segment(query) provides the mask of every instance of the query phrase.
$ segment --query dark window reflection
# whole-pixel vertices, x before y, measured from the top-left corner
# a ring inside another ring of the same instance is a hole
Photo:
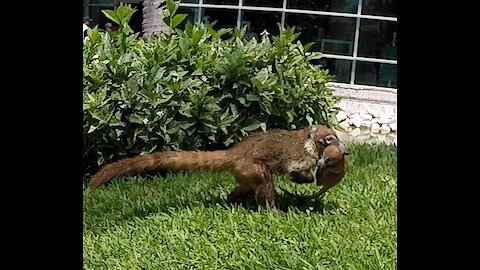
[[[232,28],[236,27],[238,12],[238,10],[228,9],[205,8],[203,12],[203,21],[207,23],[211,23],[215,21],[217,21],[217,22],[214,27],[214,29],[226,28]]]
[[[320,58],[322,59],[312,61],[312,64],[319,64],[324,68],[329,70],[329,74],[333,75],[334,77],[333,81],[343,83],[350,83],[351,73],[352,61],[350,60],[345,60],[325,58]]]
[[[397,59],[397,22],[382,21],[374,20],[362,20],[360,22],[360,30],[358,56],[388,59],[395,60]]]
[[[199,9],[198,8],[180,7],[179,8],[176,13],[179,14],[186,14],[188,15],[185,19],[181,24],[179,24],[178,28],[183,29],[187,21],[190,21],[190,23],[195,24],[197,21],[199,13]]]
[[[372,15],[385,16],[397,17],[397,0],[363,0],[362,10],[362,14]]]
[[[238,5],[238,0],[204,0],[203,3],[208,4],[216,4],[233,5]]]
[[[99,4],[114,5],[115,3],[115,1],[113,0],[90,0],[89,3],[92,4]]]
[[[248,25],[247,30],[246,37],[256,37],[257,41],[261,37],[261,33],[266,29],[270,36],[274,35],[278,35],[280,33],[278,25],[281,21],[281,12],[274,12],[254,11],[244,10],[242,18],[242,25]]]
[[[397,88],[397,65],[391,64],[376,63],[362,62],[357,62],[356,65],[355,84],[371,85]]]
[[[182,0],[179,2],[184,3],[199,3],[199,1],[197,0]]]
[[[358,0],[288,0],[287,4],[287,8],[297,9],[312,10],[331,11],[335,12],[356,13],[358,6]]]
[[[354,40],[355,18],[345,18],[326,16],[313,15],[295,14],[287,14],[285,24],[288,26],[296,26],[296,32],[301,32],[299,39],[303,44],[314,42],[316,43],[312,46],[312,50],[330,54],[353,55]]]
[[[100,11],[105,10],[112,10],[115,8],[112,6],[89,6],[89,17],[93,20],[90,26],[90,27],[94,28],[92,27],[98,26],[99,29],[105,29],[105,24],[109,22],[113,22],[105,16],[103,12]]]
[[[277,7],[281,8],[283,4],[283,0],[243,0],[243,5],[248,6],[254,6],[271,7]]]

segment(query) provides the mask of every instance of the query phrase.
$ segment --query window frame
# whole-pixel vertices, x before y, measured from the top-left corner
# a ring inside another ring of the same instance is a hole
[[[196,22],[201,22],[201,15],[204,8],[229,9],[234,9],[238,10],[237,17],[237,27],[241,27],[242,13],[243,10],[259,11],[282,12],[281,21],[282,28],[285,24],[285,18],[287,13],[300,14],[306,14],[327,16],[353,18],[356,18],[353,45],[353,55],[351,56],[331,54],[323,54],[323,57],[332,59],[347,60],[351,60],[352,62],[350,81],[349,85],[359,85],[355,83],[356,68],[357,62],[366,62],[390,64],[397,65],[397,60],[392,60],[379,58],[365,57],[358,56],[358,49],[360,30],[360,24],[362,19],[364,19],[397,22],[397,18],[393,17],[362,14],[363,0],[358,0],[357,13],[348,13],[324,11],[308,10],[287,8],[287,0],[283,0],[282,8],[251,6],[247,6],[243,4],[243,0],[239,0],[237,5],[205,4],[203,0],[199,0],[197,4],[191,3],[180,3],[181,7],[197,8],[200,15]]]

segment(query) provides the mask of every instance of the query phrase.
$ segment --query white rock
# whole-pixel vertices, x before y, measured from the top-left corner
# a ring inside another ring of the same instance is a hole
[[[390,129],[395,132],[396,132],[397,128],[397,126],[396,122],[389,124]]]
[[[378,123],[381,124],[388,124],[394,122],[392,121],[396,121],[396,119],[391,116],[386,115],[382,115],[378,120]]]
[[[361,122],[361,126],[368,127],[372,126],[371,125],[371,121],[369,120],[362,120]]]
[[[347,130],[348,130],[349,126],[350,128],[350,123],[349,125],[348,120],[346,120],[341,122],[340,121],[339,125],[342,129]]]
[[[390,133],[384,136],[387,136],[388,139],[393,140],[396,136],[396,134],[394,133]]]
[[[360,129],[358,128],[353,129],[350,133],[350,135],[355,137],[360,135],[361,133]]]
[[[377,123],[372,123],[371,126],[371,132],[374,133],[378,133],[380,130],[380,125]]]
[[[347,116],[345,112],[343,111],[339,111],[336,115],[337,120],[338,122],[342,122],[343,120],[347,119]]]
[[[378,123],[379,119],[377,118],[373,118],[371,121],[372,125],[375,123]]]
[[[390,132],[390,128],[388,124],[382,124],[380,129],[380,133],[382,134],[386,134]]]
[[[385,135],[378,135],[377,137],[379,141],[383,141],[382,142],[387,140],[387,136]]]
[[[356,112],[350,115],[349,116],[350,119],[359,118],[360,116],[358,112]]]
[[[357,117],[352,119],[352,123],[355,127],[359,128],[361,126],[362,120],[360,117]]]
[[[373,118],[371,114],[367,113],[360,113],[360,117],[364,120],[371,120]]]
[[[394,115],[395,109],[394,111],[394,107],[385,107],[384,112],[384,114],[389,115]]]
[[[375,109],[369,107],[368,109],[367,107],[367,112],[373,116],[375,118],[377,118],[381,116],[381,112],[379,110],[375,110]]]
[[[364,134],[370,134],[370,127],[361,126],[360,129],[361,133]]]
[[[371,138],[372,137],[368,134],[361,134],[356,137],[356,138],[361,141],[365,141]]]

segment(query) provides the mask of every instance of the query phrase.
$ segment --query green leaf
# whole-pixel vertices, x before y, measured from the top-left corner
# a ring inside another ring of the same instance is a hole
[[[174,28],[184,20],[188,15],[189,14],[178,14],[174,16],[172,20],[172,28]]]
[[[306,115],[306,119],[309,125],[313,125],[314,120],[313,119],[310,115]]]
[[[162,9],[159,11],[160,15],[160,16],[165,23],[169,25],[170,23],[170,13],[168,9]]]
[[[193,30],[193,26],[191,22],[188,20],[186,23],[185,27],[185,31],[187,34],[187,36],[191,37],[192,35]]]
[[[199,68],[197,69],[191,74],[192,76],[203,75],[203,73],[202,68]]]
[[[172,16],[174,15],[178,8],[179,7],[178,2],[176,2],[172,0],[166,0],[167,7],[169,11]]]
[[[257,95],[253,94],[247,94],[245,95],[246,99],[246,100],[251,101],[260,101],[260,99]]]
[[[166,67],[162,66],[163,67],[159,67],[157,71],[156,71],[154,76],[152,80],[152,83],[155,83],[161,80],[162,79],[164,74],[166,70]]]
[[[262,84],[263,84],[267,81],[268,77],[268,72],[267,68],[262,68],[264,69],[260,70],[256,76],[256,79]]]
[[[260,127],[261,127],[262,122],[255,120],[247,119],[241,124],[245,126],[242,127],[243,130],[248,132],[256,130]]]
[[[118,16],[117,12],[114,10],[102,10],[102,12],[106,17],[114,22],[119,25],[121,24],[120,18]]]
[[[91,125],[87,133],[87,134],[91,133],[97,129],[97,127],[92,125]]]
[[[138,115],[134,113],[129,115],[128,114],[127,118],[130,123],[141,124],[143,124],[143,118]]]

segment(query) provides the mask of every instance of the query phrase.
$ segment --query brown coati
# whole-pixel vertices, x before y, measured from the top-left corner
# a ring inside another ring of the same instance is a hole
[[[290,131],[282,130],[271,130],[266,132],[252,134],[229,149],[216,151],[180,151],[156,152],[122,160],[106,165],[93,176],[89,183],[90,187],[95,188],[118,177],[159,170],[193,170],[218,171],[231,170],[238,184],[228,197],[231,202],[241,200],[250,192],[255,192],[260,199],[264,200],[269,207],[275,207],[273,179],[272,174],[286,173],[291,175],[293,181],[301,183],[314,181],[308,170],[316,165],[325,147],[333,143],[340,143],[334,131],[323,125],[315,125],[303,129]]]
[[[349,165],[349,153],[341,143],[337,142],[332,142],[332,144],[327,146],[324,150],[321,157],[317,163],[318,168],[316,175],[317,184],[320,188],[320,195],[339,183],[346,173]]]
[[[334,186],[339,183],[344,176],[348,168],[349,164],[349,153],[343,145],[338,141],[331,141],[330,145],[326,146],[320,158],[317,163],[316,184],[320,187],[319,191],[309,196],[298,196],[305,200],[312,199],[317,199],[321,197],[327,191]],[[295,196],[295,195],[285,190],[283,191],[291,196]]]

